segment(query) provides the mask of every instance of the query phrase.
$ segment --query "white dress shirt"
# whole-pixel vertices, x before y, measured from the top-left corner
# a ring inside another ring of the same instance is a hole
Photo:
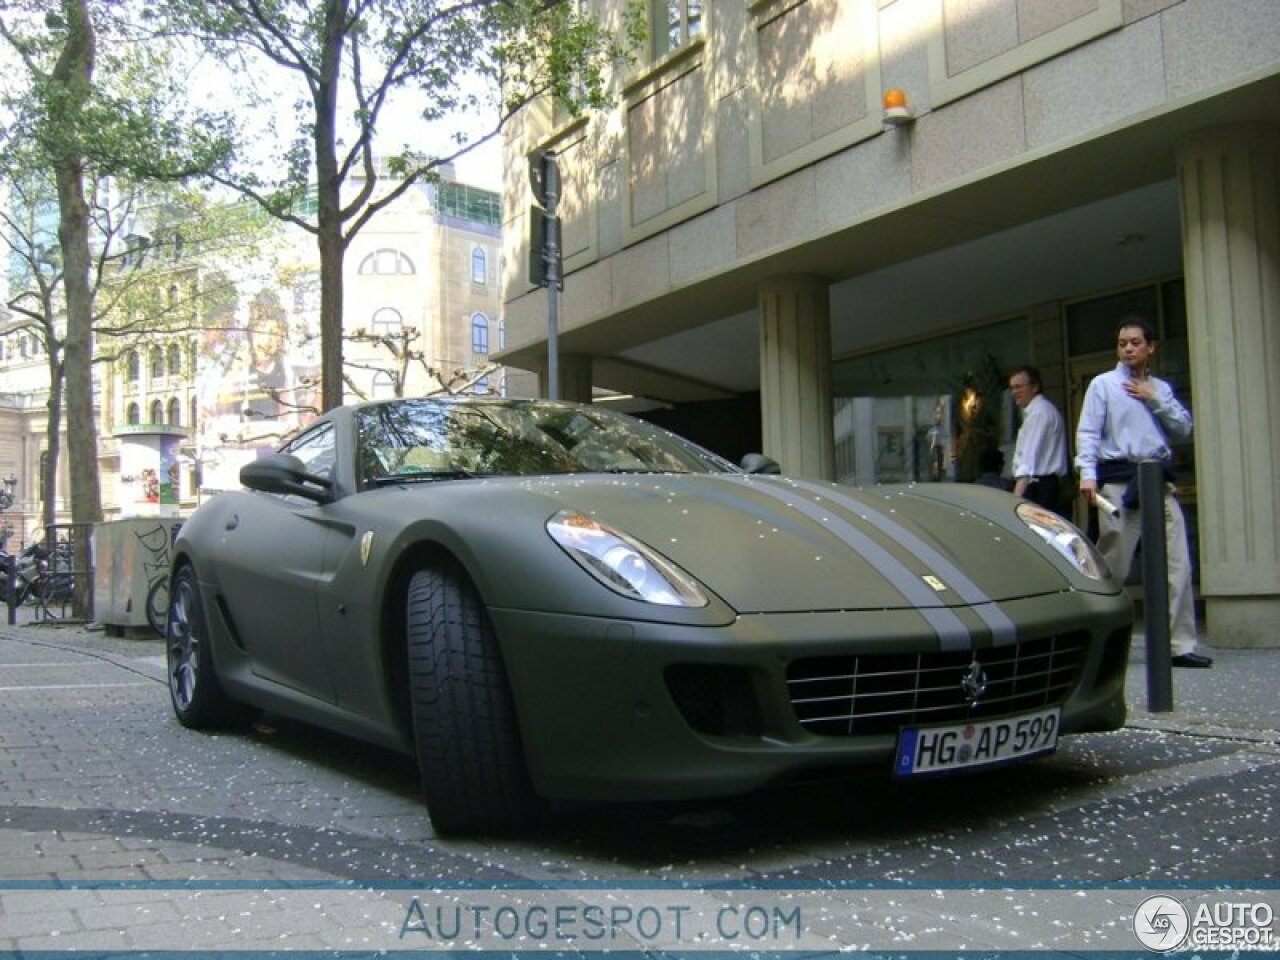
[[[1063,418],[1052,402],[1041,394],[1037,394],[1022,411],[1023,420],[1017,436],[1013,458],[1012,475],[1016,478],[1024,477],[1033,478],[1053,475],[1064,476],[1068,468]]]

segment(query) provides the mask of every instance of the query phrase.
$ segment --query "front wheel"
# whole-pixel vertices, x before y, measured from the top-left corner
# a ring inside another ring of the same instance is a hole
[[[163,631],[166,645],[168,684],[174,711],[181,725],[195,729],[217,728],[231,724],[242,718],[244,710],[224,693],[217,676],[198,583],[194,568],[186,564],[174,574],[167,615]]]
[[[526,826],[543,807],[528,775],[512,696],[496,636],[483,603],[473,585],[456,569],[431,569],[414,574],[409,584],[407,600],[407,635],[411,707],[417,756],[431,821],[438,834],[496,834]]]

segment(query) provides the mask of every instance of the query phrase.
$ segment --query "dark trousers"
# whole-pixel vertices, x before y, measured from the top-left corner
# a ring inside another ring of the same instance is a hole
[[[1062,478],[1056,475],[1049,475],[1033,479],[1028,485],[1023,494],[1025,498],[1062,516],[1069,518],[1063,499],[1063,487]]]

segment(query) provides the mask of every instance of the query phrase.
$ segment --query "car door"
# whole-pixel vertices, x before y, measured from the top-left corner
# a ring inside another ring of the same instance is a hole
[[[331,703],[335,700],[333,681],[323,647],[319,619],[318,591],[326,578],[325,557],[335,536],[327,520],[328,507],[296,496],[256,493],[240,499],[235,511],[225,518],[223,535],[216,557],[221,592],[234,623],[238,641],[250,656],[254,674]],[[335,430],[327,421],[281,449],[299,458],[309,472],[331,480],[335,469]]]

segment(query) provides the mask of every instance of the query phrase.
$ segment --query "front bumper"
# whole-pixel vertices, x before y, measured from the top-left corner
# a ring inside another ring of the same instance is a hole
[[[542,795],[560,799],[655,800],[745,793],[776,780],[846,769],[879,767],[891,775],[897,728],[880,722],[877,732],[836,735],[802,724],[788,687],[789,670],[799,662],[848,655],[938,653],[938,640],[913,610],[745,615],[722,627],[700,627],[496,609],[491,611],[511,681],[531,776]],[[1000,604],[1016,626],[1019,648],[1070,635],[1078,654],[1069,685],[1057,693],[1064,733],[1117,729],[1125,721],[1124,678],[1133,615],[1127,596],[1066,592]],[[1009,647],[995,648],[976,630],[977,659],[1010,657]]]

